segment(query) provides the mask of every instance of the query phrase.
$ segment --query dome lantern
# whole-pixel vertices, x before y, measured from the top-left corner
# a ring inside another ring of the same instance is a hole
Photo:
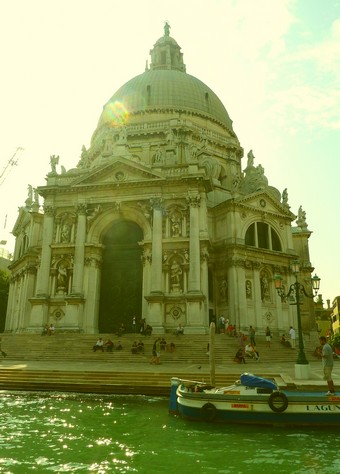
[[[153,49],[150,51],[151,61],[150,70],[176,70],[184,72],[187,70],[183,61],[183,54],[180,47],[177,43],[170,35],[170,25],[166,22],[164,26],[164,36],[159,39],[155,44]]]

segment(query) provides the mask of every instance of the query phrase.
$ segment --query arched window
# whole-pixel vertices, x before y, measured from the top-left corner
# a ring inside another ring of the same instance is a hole
[[[255,222],[249,226],[246,232],[245,239],[245,244],[251,246],[266,249],[277,251],[282,251],[281,243],[278,235],[276,231],[269,225],[265,223],[261,222]]]

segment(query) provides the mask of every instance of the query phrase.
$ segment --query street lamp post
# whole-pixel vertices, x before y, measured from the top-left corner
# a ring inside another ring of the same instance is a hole
[[[316,274],[311,279],[313,294],[308,294],[305,289],[303,285],[298,281],[299,267],[299,263],[296,259],[291,266],[292,271],[295,277],[295,282],[291,284],[286,295],[282,286],[282,277],[278,274],[274,276],[274,281],[277,292],[281,298],[287,298],[294,297],[295,302],[290,304],[296,305],[297,309],[297,322],[298,326],[299,348],[298,356],[296,364],[299,366],[309,364],[306,357],[304,350],[304,345],[302,333],[301,315],[300,311],[301,297],[305,296],[309,298],[314,298],[317,294],[320,287],[320,279]]]

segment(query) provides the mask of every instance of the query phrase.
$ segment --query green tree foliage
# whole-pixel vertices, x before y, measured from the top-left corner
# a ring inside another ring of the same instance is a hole
[[[8,272],[3,270],[0,270],[0,332],[3,332],[5,327],[5,323],[7,306],[8,299],[9,285],[9,276],[10,276]]]

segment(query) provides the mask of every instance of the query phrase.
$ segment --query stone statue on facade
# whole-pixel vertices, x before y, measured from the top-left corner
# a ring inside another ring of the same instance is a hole
[[[127,130],[125,126],[122,126],[122,127],[119,133],[119,143],[127,143]]]
[[[33,189],[32,185],[28,184],[28,194],[27,199],[31,201],[32,203],[33,197]]]
[[[67,287],[67,269],[63,263],[61,263],[58,268],[57,281],[57,290],[65,290]]]
[[[182,270],[181,266],[178,262],[177,260],[174,260],[171,266],[170,272],[171,288],[172,292],[177,292],[181,291]]]
[[[59,162],[59,156],[57,155],[51,155],[50,157],[51,173],[56,174],[56,167]]]
[[[296,221],[297,225],[302,228],[307,228],[306,216],[306,212],[303,210],[301,204],[298,211],[298,217]]]
[[[169,128],[166,133],[166,140],[167,144],[171,146],[172,145],[174,144],[174,139],[175,139],[173,130],[170,128]]]
[[[246,280],[245,284],[246,292],[246,297],[247,299],[251,299],[252,297],[252,284],[250,280]]]
[[[69,223],[65,222],[62,226],[61,231],[61,242],[64,243],[68,243],[70,242],[71,232],[71,228]]]
[[[27,191],[27,197],[25,201],[26,209],[30,209],[32,205],[33,201],[33,189],[32,185],[28,184]]]
[[[250,150],[247,155],[247,167],[253,167],[254,165],[254,160],[255,158],[252,150]]]
[[[240,188],[240,192],[244,194],[248,194],[262,190],[266,189],[268,186],[268,180],[264,174],[264,168],[260,163],[256,168],[249,163],[252,163],[253,154],[249,159],[247,168],[245,170],[245,176],[241,184]]]
[[[170,33],[170,28],[171,28],[168,22],[166,20],[164,27],[164,36],[169,37]]]
[[[287,188],[285,188],[282,193],[282,205],[286,207],[289,207],[288,202],[288,193]]]
[[[77,167],[82,168],[88,168],[90,164],[89,154],[84,145],[83,144],[82,148],[80,161],[78,162]]]
[[[181,226],[181,221],[180,216],[175,213],[174,212],[171,216],[170,220],[171,224],[171,236],[174,237],[178,237],[180,236]]]
[[[269,292],[269,285],[267,277],[265,275],[263,276],[262,276],[260,281],[261,285],[261,299],[264,300],[269,300],[270,293]]]
[[[190,151],[191,159],[193,160],[197,160],[198,150],[197,146],[193,143],[191,143],[190,146]]]
[[[154,163],[162,163],[163,161],[163,152],[160,146],[159,145],[154,156]]]

